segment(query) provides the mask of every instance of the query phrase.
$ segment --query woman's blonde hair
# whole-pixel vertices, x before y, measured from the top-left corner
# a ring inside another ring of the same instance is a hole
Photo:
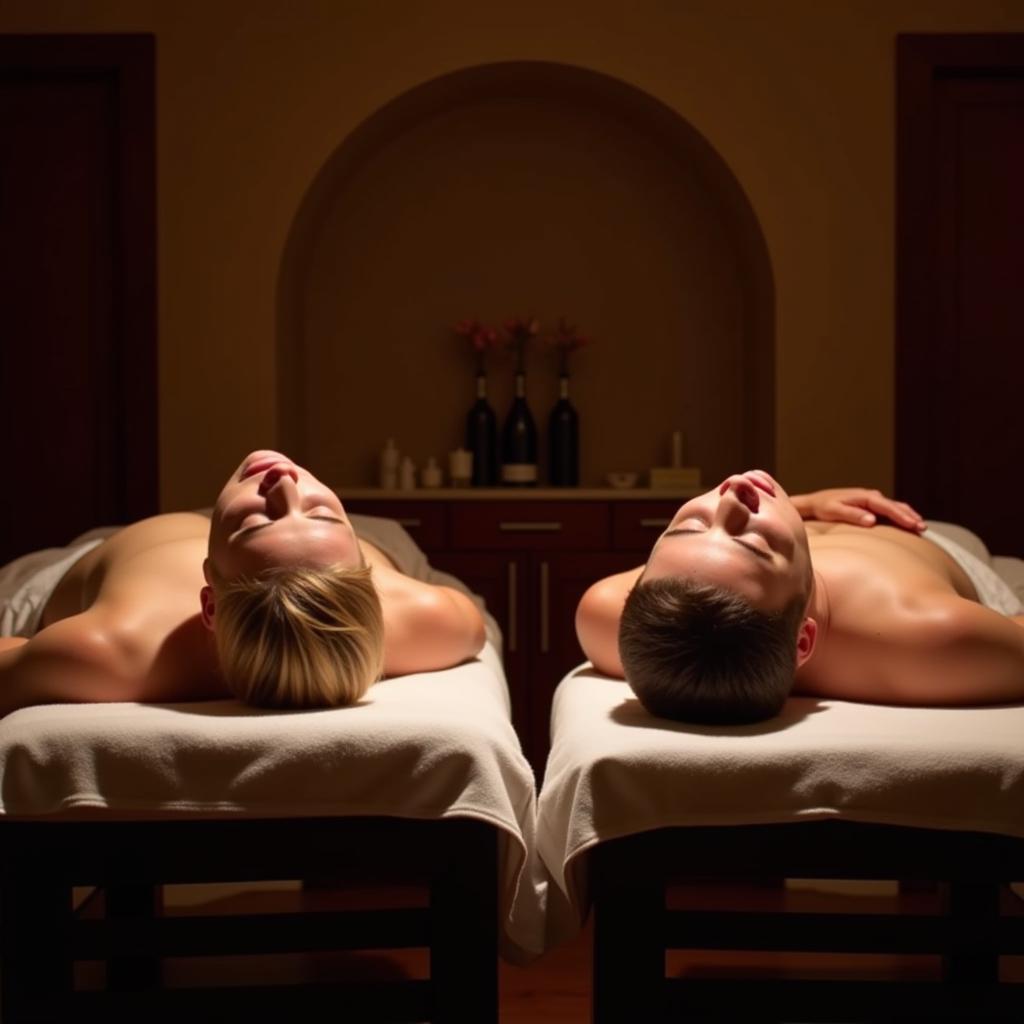
[[[347,705],[359,700],[382,673],[384,640],[383,618],[380,600],[371,580],[371,568],[316,568],[275,567],[252,577],[218,584],[213,628],[221,667],[228,686],[243,701],[257,706],[303,708]]]

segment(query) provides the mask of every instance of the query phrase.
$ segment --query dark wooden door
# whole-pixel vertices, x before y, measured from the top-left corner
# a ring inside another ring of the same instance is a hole
[[[1024,555],[1024,427],[1024,35],[983,36],[903,36],[898,43],[899,108],[897,339],[896,366],[897,492],[931,517],[961,523],[979,534],[994,553]]]
[[[157,501],[153,41],[152,36],[0,36],[0,422],[5,470],[0,488],[0,563],[31,549],[66,543],[75,534],[96,525],[122,522],[156,512]]]

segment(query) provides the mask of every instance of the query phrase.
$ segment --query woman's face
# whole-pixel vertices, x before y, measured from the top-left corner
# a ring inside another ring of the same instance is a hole
[[[217,575],[225,580],[254,575],[266,568],[288,565],[322,567],[333,565],[352,568],[363,564],[362,553],[341,502],[333,491],[285,456],[273,451],[261,450],[250,453],[224,485],[213,510],[209,542],[209,558]]]

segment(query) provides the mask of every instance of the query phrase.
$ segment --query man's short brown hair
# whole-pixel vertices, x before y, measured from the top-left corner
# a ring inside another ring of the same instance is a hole
[[[660,717],[705,724],[738,724],[760,721],[778,714],[791,690],[796,668],[796,640],[808,599],[803,593],[778,613],[764,613],[730,590],[673,576],[646,582],[640,581],[628,595],[620,621],[619,651],[626,678],[646,710]]]

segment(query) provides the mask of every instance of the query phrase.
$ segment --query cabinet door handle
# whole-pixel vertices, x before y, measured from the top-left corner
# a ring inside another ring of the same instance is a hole
[[[509,653],[515,653],[517,649],[517,562],[510,561],[507,568],[508,610],[507,620],[508,646]]]
[[[639,521],[639,525],[644,528],[663,528],[668,526],[671,520],[668,518],[641,518]]]
[[[518,532],[522,533],[535,532],[559,532],[562,528],[562,523],[558,521],[501,521],[498,529],[504,532]]]
[[[402,527],[411,529],[420,527],[423,521],[419,518],[400,518],[395,521]]]
[[[549,653],[550,643],[549,612],[549,565],[548,561],[542,561],[540,567],[540,645],[541,653],[545,654]]]

